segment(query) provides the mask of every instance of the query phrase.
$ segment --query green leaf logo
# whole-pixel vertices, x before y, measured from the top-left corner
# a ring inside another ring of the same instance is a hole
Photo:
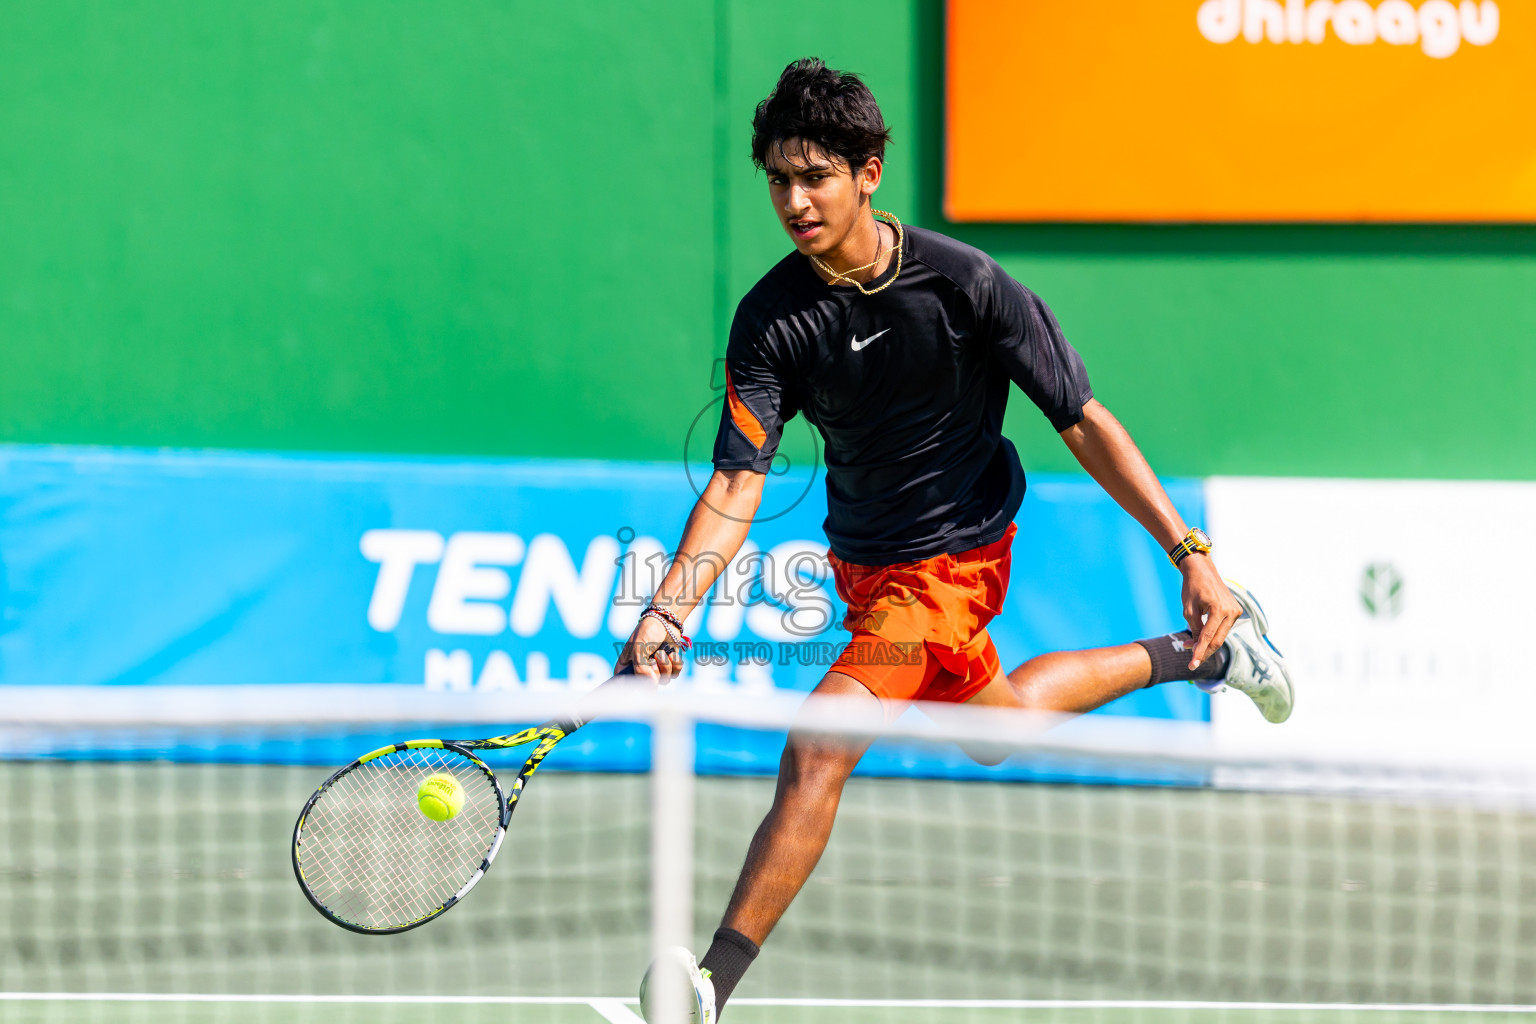
[[[1366,566],[1361,577],[1359,595],[1366,612],[1373,617],[1386,620],[1394,619],[1402,612],[1404,583],[1403,578],[1394,565],[1388,562],[1375,562]]]

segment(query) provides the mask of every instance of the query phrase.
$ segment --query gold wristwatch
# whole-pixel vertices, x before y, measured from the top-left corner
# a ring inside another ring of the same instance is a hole
[[[1182,540],[1167,552],[1169,559],[1176,568],[1184,558],[1191,554],[1197,553],[1206,554],[1212,550],[1211,538],[1199,527],[1190,529]]]

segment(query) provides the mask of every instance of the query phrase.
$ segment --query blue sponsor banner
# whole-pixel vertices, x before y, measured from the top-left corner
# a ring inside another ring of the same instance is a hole
[[[410,683],[441,690],[583,688],[603,679],[656,581],[709,469],[668,465],[543,460],[458,461],[0,446],[0,682],[6,685],[202,685],[288,683]],[[1089,480],[1035,475],[1020,515],[1007,608],[990,628],[1006,665],[1046,651],[1121,642],[1179,627],[1179,579],[1155,544]],[[823,483],[811,473],[770,477],[762,519],[688,626],[699,645],[688,685],[731,691],[813,687],[847,637],[825,564]],[[1204,720],[1207,699],[1191,686],[1166,686],[1130,695],[1103,712]],[[699,749],[701,770],[772,771],[778,754],[770,739],[743,744],[721,729]],[[565,767],[635,767],[646,754],[640,741],[595,736],[560,753]],[[907,753],[876,749],[865,766],[871,771],[930,774]],[[1192,522],[1203,513],[1200,483],[1173,480],[1169,494]]]

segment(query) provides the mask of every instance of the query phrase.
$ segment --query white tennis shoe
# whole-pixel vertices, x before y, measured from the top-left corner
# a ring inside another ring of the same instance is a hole
[[[1261,605],[1247,589],[1229,580],[1228,587],[1244,611],[1230,630],[1224,644],[1229,653],[1229,665],[1222,683],[1248,696],[1270,723],[1282,723],[1290,717],[1294,704],[1294,685],[1289,675],[1284,657],[1268,638],[1269,624]]]
[[[715,1024],[716,1016],[714,987],[709,977],[700,970],[693,954],[683,947],[673,947],[648,968],[641,983],[639,995],[641,1013],[647,1024]],[[658,992],[669,992],[671,1005],[684,1007],[684,1016],[662,1016],[656,1005]]]

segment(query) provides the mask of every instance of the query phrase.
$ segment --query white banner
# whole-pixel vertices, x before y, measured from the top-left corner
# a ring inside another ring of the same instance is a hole
[[[1489,752],[1528,746],[1536,709],[1536,661],[1529,642],[1536,613],[1536,540],[1536,484],[1491,482],[1367,481],[1270,478],[1213,478],[1206,483],[1208,521],[1219,569],[1255,592],[1271,619],[1271,639],[1289,657],[1298,691],[1296,711],[1284,726],[1269,726],[1246,700],[1226,693],[1211,702],[1216,739],[1225,749],[1401,755],[1417,750],[1467,748]]]

